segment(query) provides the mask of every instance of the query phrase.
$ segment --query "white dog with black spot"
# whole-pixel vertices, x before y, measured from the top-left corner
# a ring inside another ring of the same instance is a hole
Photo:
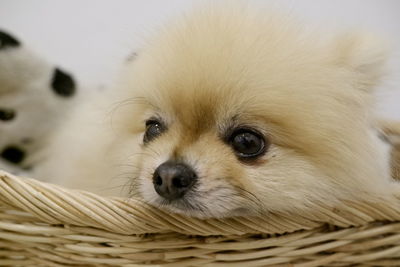
[[[25,47],[19,40],[7,33],[0,31],[0,168],[15,173],[21,173],[25,170],[32,168],[41,160],[41,150],[46,144],[50,136],[64,119],[74,101],[77,88],[74,80],[70,75],[49,63]]]

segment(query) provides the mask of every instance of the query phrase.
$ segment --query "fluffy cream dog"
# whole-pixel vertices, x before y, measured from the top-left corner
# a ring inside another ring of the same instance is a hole
[[[370,198],[374,196],[390,196],[396,186],[390,176],[388,148],[378,137],[374,121],[372,93],[381,76],[386,50],[372,38],[363,35],[345,34],[327,39],[318,34],[305,31],[300,25],[285,16],[241,8],[208,8],[197,11],[170,24],[157,35],[151,38],[135,60],[128,64],[122,81],[112,92],[112,96],[91,99],[89,104],[78,109],[60,135],[54,139],[47,163],[36,175],[66,186],[94,191],[98,193],[139,197],[151,204],[173,211],[201,217],[258,214],[270,211],[300,212],[311,207],[313,203],[335,204],[339,200]]]

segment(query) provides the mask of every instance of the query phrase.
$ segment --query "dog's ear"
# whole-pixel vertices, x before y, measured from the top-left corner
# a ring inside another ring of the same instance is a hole
[[[375,36],[365,33],[347,33],[342,35],[335,41],[334,48],[336,51],[336,57],[335,61],[342,67],[344,67],[354,72],[357,76],[357,83],[359,88],[366,91],[370,92],[380,80],[384,73],[384,68],[388,55],[389,45]]]

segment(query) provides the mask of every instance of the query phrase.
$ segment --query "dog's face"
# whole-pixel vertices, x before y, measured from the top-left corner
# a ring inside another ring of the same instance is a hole
[[[118,117],[128,135],[136,136],[139,146],[126,163],[134,166],[132,193],[140,195],[147,202],[172,211],[200,217],[257,214],[267,211],[298,211],[320,201],[333,202],[356,190],[366,190],[373,182],[363,178],[383,173],[385,163],[376,162],[382,151],[376,148],[376,137],[371,134],[368,105],[370,101],[369,89],[376,80],[380,56],[358,54],[365,44],[363,40],[355,38],[326,42],[306,38],[294,27],[289,27],[280,19],[266,19],[223,12],[207,16],[195,16],[184,24],[174,25],[171,29],[154,40],[138,57],[129,70],[127,79],[133,79],[125,83],[126,99],[131,99],[135,105],[126,105]]]

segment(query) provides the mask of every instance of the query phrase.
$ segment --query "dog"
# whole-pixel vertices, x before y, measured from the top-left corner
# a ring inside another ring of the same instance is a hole
[[[231,7],[210,7],[196,10],[172,22],[149,39],[133,61],[128,63],[119,82],[108,95],[95,96],[71,114],[71,118],[50,144],[45,165],[37,170],[37,177],[72,188],[89,190],[104,195],[115,195],[139,198],[152,205],[174,212],[202,218],[257,215],[278,211],[296,213],[312,208],[315,203],[334,205],[340,201],[392,196],[399,186],[391,177],[389,145],[379,137],[378,123],[374,111],[374,91],[383,76],[387,51],[382,42],[367,34],[345,32],[332,37],[309,30],[287,15],[235,5]]]

